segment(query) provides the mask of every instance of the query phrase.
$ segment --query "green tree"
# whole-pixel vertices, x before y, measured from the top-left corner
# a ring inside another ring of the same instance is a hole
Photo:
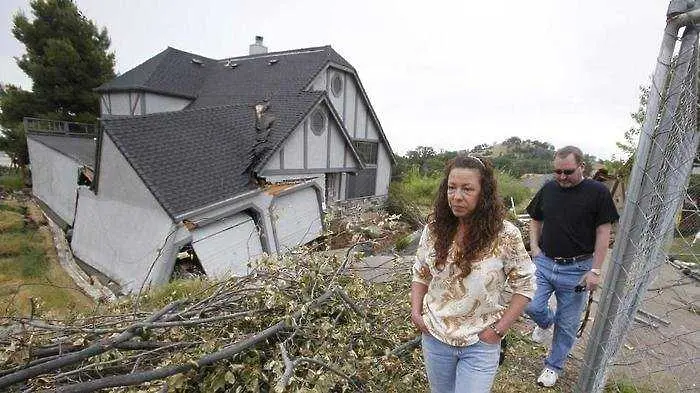
[[[94,122],[99,112],[99,96],[93,89],[114,77],[114,54],[107,52],[111,43],[105,28],[99,30],[95,24],[83,15],[72,0],[32,0],[30,4],[33,16],[32,21],[20,11],[13,18],[12,34],[25,46],[26,53],[16,58],[18,65],[33,81],[31,93],[10,85],[5,95],[0,100],[0,124],[4,129],[5,136],[0,138],[0,149],[5,149],[17,164],[26,165],[26,145],[21,127],[22,117],[29,116],[45,117],[50,119],[89,122]],[[18,145],[17,138],[23,140]]]

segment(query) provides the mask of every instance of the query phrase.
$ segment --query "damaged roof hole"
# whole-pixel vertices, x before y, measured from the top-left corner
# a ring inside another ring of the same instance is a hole
[[[207,276],[202,266],[196,253],[193,248],[191,243],[188,243],[181,248],[177,255],[170,281],[181,279],[190,279],[203,276]]]

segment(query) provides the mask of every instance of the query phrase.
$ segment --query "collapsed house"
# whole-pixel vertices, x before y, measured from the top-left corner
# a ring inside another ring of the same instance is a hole
[[[323,231],[323,210],[327,202],[387,195],[394,155],[355,69],[329,46],[269,53],[258,36],[249,56],[215,60],[170,48],[96,89],[101,95],[101,120],[97,131],[79,125],[25,118],[35,197],[47,212],[71,232],[71,249],[78,260],[106,275],[127,291],[169,281],[179,255],[194,253],[204,272],[210,276],[239,275],[248,273],[248,261],[264,253],[282,252],[320,237]]]

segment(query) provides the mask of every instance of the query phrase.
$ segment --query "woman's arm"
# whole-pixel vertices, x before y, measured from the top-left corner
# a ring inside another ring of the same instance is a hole
[[[511,326],[523,312],[530,299],[520,294],[514,293],[508,307],[504,312],[500,320],[493,325],[495,329],[488,327],[479,334],[480,339],[488,343],[498,343]],[[500,334],[500,335],[495,331],[497,330]]]
[[[423,299],[429,287],[422,283],[414,281],[411,285],[411,320],[416,327],[423,333],[428,333],[427,326],[426,326],[422,316],[423,304]]]

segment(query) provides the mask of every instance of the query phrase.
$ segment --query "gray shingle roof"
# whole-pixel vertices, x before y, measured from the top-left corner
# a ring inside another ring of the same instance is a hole
[[[155,114],[143,116],[103,119],[103,130],[110,137],[169,215],[173,217],[229,198],[258,187],[252,183],[247,169],[261,160],[266,160],[273,148],[281,143],[305,116],[324,96],[324,92],[302,92],[291,95],[279,95],[271,99],[268,112],[276,117],[266,142],[265,149],[256,159],[251,161],[250,154],[256,141],[255,114],[254,105],[241,104]]]
[[[142,90],[186,97],[195,99],[188,109],[244,103],[250,103],[269,98],[274,95],[296,93],[302,91],[311,80],[329,61],[351,69],[351,65],[329,46],[318,47],[214,60],[168,47],[167,49],[133,69],[95,89],[101,92],[111,91]],[[201,64],[193,63],[192,58],[200,59]],[[235,67],[226,67],[226,63],[238,65]],[[278,60],[273,66],[269,63],[274,59]]]
[[[100,92],[134,90],[143,90],[190,98],[195,98],[203,82],[210,72],[217,64],[215,60],[168,47],[163,51],[145,62],[95,89]],[[195,58],[199,62],[192,62]]]
[[[63,154],[77,161],[81,164],[94,168],[96,149],[96,143],[94,138],[90,137],[59,135],[50,135],[33,133],[29,133],[27,137]]]

